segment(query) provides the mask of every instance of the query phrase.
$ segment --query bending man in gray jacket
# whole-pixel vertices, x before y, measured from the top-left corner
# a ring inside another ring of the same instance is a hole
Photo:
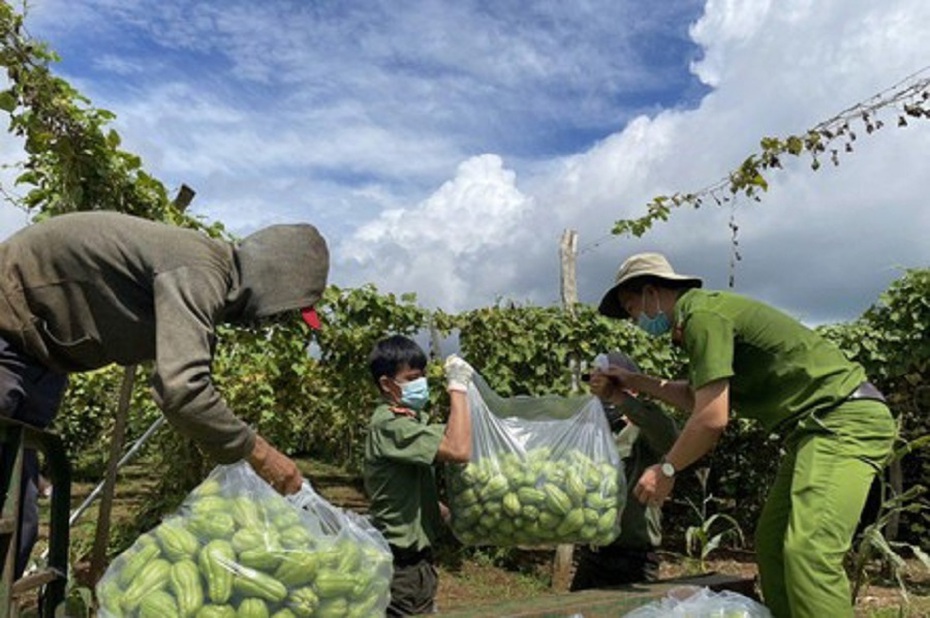
[[[195,231],[113,212],[94,211],[62,215],[29,226],[0,243],[0,414],[43,427],[49,424],[57,412],[69,373],[92,370],[114,363],[126,365],[154,360],[153,388],[158,405],[169,422],[221,464],[247,459],[257,473],[282,494],[297,492],[303,479],[295,463],[271,446],[228,408],[212,382],[211,369],[218,323],[247,323],[288,312],[300,313],[311,328],[319,325],[312,307],[320,299],[328,278],[329,256],[326,242],[313,225],[274,225],[250,235],[236,245]],[[37,531],[23,530],[18,574],[22,573]],[[29,505],[30,483],[25,483],[24,521],[37,514],[35,502]]]

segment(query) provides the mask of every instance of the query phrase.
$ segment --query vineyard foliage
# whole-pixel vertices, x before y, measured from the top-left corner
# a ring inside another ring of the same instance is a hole
[[[878,301],[858,319],[852,322],[824,328],[824,334],[835,340],[848,355],[862,363],[871,379],[888,397],[892,410],[898,414],[901,440],[909,442],[930,433],[930,269],[908,269],[883,293]],[[930,480],[930,452],[924,448],[902,458],[903,489],[919,485],[926,486]],[[902,520],[909,541],[923,547],[930,547],[930,515],[926,511],[904,512]]]
[[[585,304],[570,308],[527,306],[506,302],[453,315],[418,307],[414,295],[381,294],[373,284],[356,289],[328,288],[320,305],[324,328],[313,334],[299,321],[260,329],[219,329],[214,378],[231,409],[284,451],[357,470],[367,419],[378,397],[367,368],[367,355],[378,338],[397,333],[413,336],[430,352],[429,376],[433,381],[431,413],[441,421],[448,405],[441,384],[441,359],[451,351],[462,353],[501,395],[567,394],[578,387],[578,374],[597,353],[617,348],[629,354],[649,373],[670,378],[682,376],[682,358],[667,342],[649,338],[628,323],[605,319]],[[49,68],[56,55],[24,32],[22,16],[6,1],[0,1],[0,63],[9,78],[0,95],[0,111],[9,114],[9,132],[23,139],[26,159],[16,167],[16,187],[26,190],[21,196],[0,185],[1,196],[36,220],[77,210],[116,210],[228,237],[222,224],[190,217],[170,198],[168,189],[142,169],[141,159],[120,149],[120,136],[107,126],[113,115],[95,107]],[[903,437],[910,438],[930,432],[930,408],[926,388],[930,381],[930,270],[908,270],[859,320],[822,329],[851,356],[863,363],[900,413]],[[752,528],[778,458],[779,442],[752,422],[733,422],[708,460],[711,470],[708,487],[743,528]],[[114,367],[73,376],[54,429],[65,439],[79,480],[99,481],[104,471],[123,369]],[[144,451],[161,483],[135,521],[140,530],[177,503],[213,467],[192,444],[170,429],[162,429]],[[151,367],[139,366],[136,371],[128,431],[132,440],[159,418],[147,385]],[[930,477],[930,456],[926,451],[912,453],[904,460],[905,484],[914,485]],[[930,521],[916,516],[904,520],[902,534],[921,546],[930,546]],[[685,473],[676,491],[679,505],[688,497],[700,499],[699,488]],[[674,503],[670,509],[670,525],[683,529],[691,522],[677,521]]]
[[[301,322],[263,330],[223,329],[214,366],[217,383],[233,410],[284,451],[357,471],[368,416],[377,402],[377,392],[368,371],[367,356],[374,342],[389,333],[409,334],[430,350],[432,327],[441,339],[441,356],[431,358],[428,372],[433,384],[431,409],[438,422],[447,415],[448,404],[441,386],[441,359],[454,350],[468,359],[500,395],[569,394],[578,374],[599,351],[619,349],[633,356],[647,372],[670,378],[682,377],[682,358],[666,341],[650,338],[628,323],[602,318],[591,307],[580,305],[571,314],[559,307],[500,305],[453,315],[429,311],[416,305],[414,297],[382,294],[372,284],[358,289],[328,288],[322,306],[324,328],[313,335]],[[930,270],[909,270],[857,321],[824,327],[822,332],[863,364],[890,399],[901,420],[903,440],[930,433],[923,385],[930,384],[930,348],[923,335],[930,313]],[[779,458],[780,440],[749,420],[737,419],[729,427],[717,448],[703,463],[710,466],[709,491],[720,499],[720,509],[732,515],[744,529],[752,530]],[[67,439],[82,477],[99,479],[107,452],[105,437],[111,423],[121,371],[114,369],[73,376],[65,410],[55,427]],[[162,505],[176,502],[214,465],[172,431],[163,430],[150,453],[165,470]],[[669,525],[683,530],[688,525],[685,499],[699,497],[699,485],[686,473],[676,490],[678,507],[669,507]],[[134,395],[132,434],[139,435],[158,415],[141,379]],[[925,450],[909,454],[904,461],[905,488],[930,479],[930,458]],[[912,543],[930,541],[930,524],[922,513],[904,518],[902,535]],[[458,339],[455,349],[447,341]]]

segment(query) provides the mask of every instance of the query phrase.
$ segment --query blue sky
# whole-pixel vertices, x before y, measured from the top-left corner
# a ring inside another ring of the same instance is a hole
[[[320,226],[333,250],[332,283],[349,288],[369,281],[385,292],[414,292],[426,306],[456,311],[492,304],[502,298],[547,305],[559,302],[558,240],[565,227],[579,232],[578,284],[581,301],[596,303],[623,257],[640,249],[665,251],[679,270],[703,276],[711,287],[726,286],[730,257],[729,208],[685,212],[640,240],[609,237],[614,220],[639,214],[655,194],[695,190],[717,181],[757,148],[760,137],[800,132],[930,64],[930,6],[920,0],[819,0],[613,0],[574,2],[377,2],[113,0],[33,0],[26,22],[30,32],[63,56],[54,69],[99,106],[113,111],[125,148],[142,156],[148,171],[174,189],[184,182],[198,191],[192,210],[243,235],[270,223],[308,220]],[[814,173],[802,162],[774,175],[763,204],[738,206],[741,254],[736,289],[781,306],[810,324],[849,319],[863,312],[904,268],[930,263],[929,222],[922,185],[930,126],[917,125],[868,137],[839,166]],[[24,223],[22,214],[0,205],[0,234],[5,235]],[[7,136],[0,138],[0,162],[21,158],[21,146]]]

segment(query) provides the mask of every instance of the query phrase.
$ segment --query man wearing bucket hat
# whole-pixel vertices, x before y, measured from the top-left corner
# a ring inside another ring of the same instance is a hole
[[[282,493],[295,493],[303,479],[295,463],[274,448],[229,409],[213,384],[211,370],[218,323],[248,324],[300,315],[310,328],[320,327],[313,307],[325,289],[329,265],[327,244],[314,226],[303,224],[269,226],[233,243],[208,237],[200,232],[113,212],[94,211],[60,215],[27,227],[0,243],[0,414],[40,427],[49,425],[57,413],[69,373],[89,371],[115,363],[125,365],[154,361],[153,392],[167,421],[221,464],[247,459],[258,474]],[[24,484],[24,520],[35,514],[36,468]],[[17,572],[21,573],[37,530],[24,529]]]
[[[615,282],[600,302],[599,311],[606,316],[632,320],[654,336],[670,333],[672,342],[682,347],[688,357],[688,380],[670,381],[613,367],[605,371],[625,387],[669,403],[691,414],[681,433],[660,464],[647,469],[635,485],[634,493],[641,502],[661,504],[673,489],[676,474],[710,452],[727,425],[731,407],[743,417],[756,419],[767,429],[784,437],[784,455],[757,525],[755,543],[764,600],[776,617],[852,617],[853,613],[843,559],[849,547],[872,481],[887,460],[896,433],[895,422],[880,392],[868,382],[862,366],[847,359],[837,347],[790,316],[759,301],[729,292],[701,290],[701,278],[676,273],[665,257],[655,252],[634,255],[621,264]]]
[[[646,468],[658,462],[673,444],[678,434],[677,423],[654,402],[637,398],[635,394],[624,389],[604,372],[608,367],[618,367],[633,372],[639,372],[639,368],[629,356],[617,350],[597,357],[592,374],[582,377],[590,382],[590,391],[601,400],[610,428],[614,435],[626,478],[632,481],[637,480]],[[661,512],[658,505],[638,502],[632,494],[633,486],[631,485],[621,517],[620,534],[614,542],[603,547],[581,546],[576,551],[577,567],[570,587],[572,591],[650,581],[658,578],[659,562],[656,552],[662,543]]]

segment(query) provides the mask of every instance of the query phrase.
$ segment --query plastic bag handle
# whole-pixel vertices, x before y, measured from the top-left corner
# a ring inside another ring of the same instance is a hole
[[[318,494],[313,489],[309,482],[305,479],[302,484],[300,489],[297,493],[286,496],[287,501],[296,507],[300,509],[317,515],[320,522],[325,532],[332,534],[338,533],[343,528],[339,514]]]

